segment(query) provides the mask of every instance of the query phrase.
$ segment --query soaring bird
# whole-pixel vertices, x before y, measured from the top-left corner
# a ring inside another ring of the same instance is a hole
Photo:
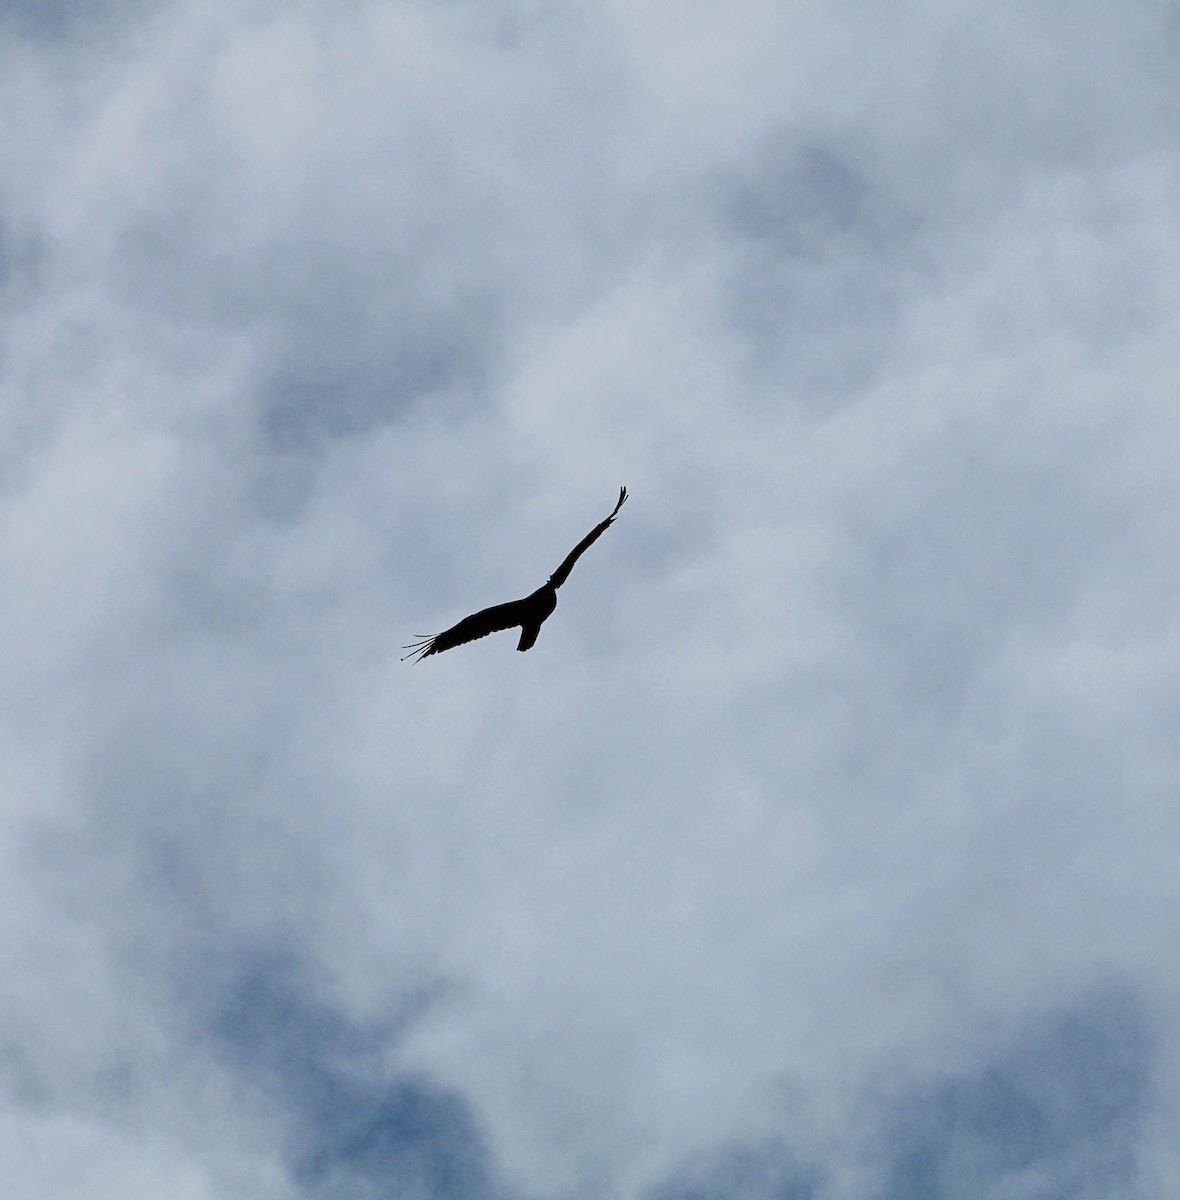
[[[498,631],[519,626],[522,631],[516,650],[523,652],[529,650],[536,642],[542,624],[555,610],[557,603],[557,591],[568,578],[580,556],[610,527],[628,496],[627,488],[621,486],[618,500],[611,514],[596,526],[577,544],[543,586],[524,598],[486,608],[465,618],[447,630],[432,636],[424,636],[404,647],[411,652],[402,659],[412,658],[417,661]]]

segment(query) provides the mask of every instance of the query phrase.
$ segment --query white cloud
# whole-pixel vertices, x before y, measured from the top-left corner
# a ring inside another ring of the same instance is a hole
[[[93,43],[20,25],[3,52],[6,108],[26,115],[0,142],[0,550],[3,584],[4,968],[0,1092],[9,1122],[0,1171],[13,1195],[416,1195],[819,1196],[1156,1194],[1175,1169],[1174,792],[1176,527],[1177,93],[1164,49],[1177,40],[1163,10],[911,7],[886,24],[872,7],[692,6],[305,5],[112,11]],[[399,662],[402,642],[538,585],[627,483],[634,498],[577,570],[527,658],[503,635],[416,666]]]

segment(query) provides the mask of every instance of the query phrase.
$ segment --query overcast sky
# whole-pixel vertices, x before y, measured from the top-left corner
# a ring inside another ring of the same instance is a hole
[[[1180,137],[1180,7],[1170,2],[639,0],[5,1],[0,29],[0,1195],[13,1200],[1147,1200],[1180,1195]],[[612,504],[622,483],[633,498],[577,567],[532,652],[507,632],[418,664],[399,662],[404,642],[536,588]]]

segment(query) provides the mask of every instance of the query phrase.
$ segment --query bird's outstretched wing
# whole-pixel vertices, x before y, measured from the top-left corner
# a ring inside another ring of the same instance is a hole
[[[498,631],[522,625],[527,614],[527,598],[493,606],[466,617],[450,628],[436,635],[423,637],[403,647],[411,652],[402,659],[410,658],[420,661],[425,657],[481,638]]]
[[[449,629],[432,636],[422,636],[405,647],[409,652],[403,659],[418,660],[511,627],[523,627],[518,650],[527,651],[536,641],[541,625],[555,609],[556,591],[567,579],[578,559],[613,522],[628,495],[626,487],[621,487],[618,500],[611,514],[591,531],[570,553],[547,582],[528,597],[487,608],[465,618]]]
[[[610,527],[628,496],[627,489],[621,486],[618,500],[611,514],[577,544],[550,578],[549,582],[555,589],[560,588],[567,579],[580,556]]]

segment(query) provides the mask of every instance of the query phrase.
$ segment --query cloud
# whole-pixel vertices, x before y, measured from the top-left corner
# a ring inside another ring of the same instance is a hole
[[[1150,1039],[1132,1000],[1117,995],[1090,998],[1076,1012],[1025,1032],[1006,1057],[976,1078],[951,1082],[903,1111],[886,1196],[981,1195],[1110,1195],[1135,1186],[1134,1145],[1137,1120],[1147,1100],[1151,1056]]]
[[[9,14],[0,89],[19,121],[0,138],[0,541],[3,963],[0,1178],[10,1195],[618,1197],[634,1200],[1167,1194],[1175,1181],[1174,863],[1176,323],[1175,23],[1163,8],[909,6],[885,20],[863,5],[689,11],[684,5],[107,6],[86,19],[64,6]],[[577,569],[533,652],[495,637],[415,667],[398,661],[404,641],[537,586],[625,484],[634,500]]]

